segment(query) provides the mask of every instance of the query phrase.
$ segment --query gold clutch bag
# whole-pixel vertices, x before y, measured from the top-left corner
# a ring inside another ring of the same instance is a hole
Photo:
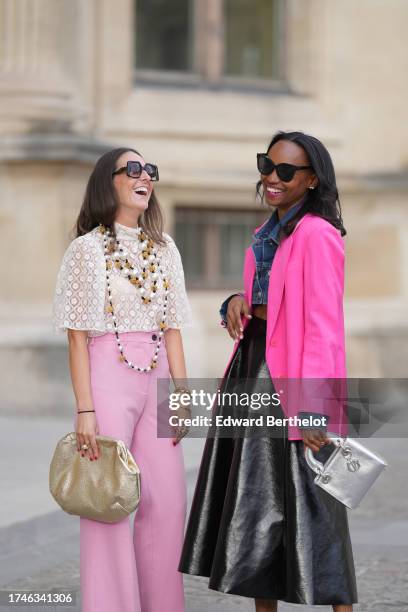
[[[109,523],[114,523],[124,518],[137,508],[140,497],[140,471],[131,453],[123,441],[104,436],[95,436],[101,453],[96,461],[91,461],[77,451],[76,432],[71,432],[59,440],[56,447],[51,461],[49,475],[49,488],[53,497],[65,512],[86,518]]]

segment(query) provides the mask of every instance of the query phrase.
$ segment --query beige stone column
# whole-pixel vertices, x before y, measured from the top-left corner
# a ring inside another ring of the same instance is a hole
[[[76,34],[80,16],[78,0],[0,0],[0,131],[11,134],[46,130],[48,125],[56,122],[61,127],[66,128],[72,120],[75,109],[75,74],[70,64],[74,64],[78,42]]]

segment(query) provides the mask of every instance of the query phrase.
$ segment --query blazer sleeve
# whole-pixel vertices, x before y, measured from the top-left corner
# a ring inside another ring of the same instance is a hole
[[[339,392],[343,387],[343,380],[346,376],[343,302],[344,288],[344,242],[337,229],[328,224],[307,236],[304,260],[304,338],[302,364],[302,397],[300,417],[310,414],[323,414],[329,417],[329,424],[338,423],[342,413],[342,405],[339,401]]]
[[[221,305],[219,312],[221,319],[221,325],[224,327],[228,326],[227,325],[227,315],[228,307],[229,303],[233,297],[238,296],[244,297],[244,293],[240,292],[242,293],[236,293],[229,296]]]

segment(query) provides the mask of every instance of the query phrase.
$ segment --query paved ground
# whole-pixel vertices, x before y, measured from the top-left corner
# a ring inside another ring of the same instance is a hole
[[[78,520],[58,510],[48,491],[48,466],[56,441],[72,428],[72,421],[41,417],[20,419],[2,416],[0,420],[1,441],[0,448],[0,484],[2,493],[0,508],[0,587],[4,590],[18,589],[47,590],[71,589],[78,592],[79,584],[78,534],[79,528]],[[406,472],[407,440],[372,440],[368,443],[388,459],[390,467],[364,501],[360,508],[349,513],[360,600],[357,611],[391,612],[408,612],[408,514]],[[253,610],[252,600],[225,595],[209,590],[205,579],[186,577],[187,612],[225,612]],[[203,442],[198,440],[185,440],[184,446],[190,500]],[[281,604],[279,609],[285,612],[296,610],[330,610],[324,606],[314,608]],[[36,611],[54,610],[60,612],[65,608],[35,606]],[[0,610],[12,610],[13,606],[0,606]],[[65,609],[80,611],[79,605]]]

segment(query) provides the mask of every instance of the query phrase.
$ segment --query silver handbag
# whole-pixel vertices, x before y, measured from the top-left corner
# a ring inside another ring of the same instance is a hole
[[[330,439],[337,447],[324,464],[315,458],[311,449],[307,448],[305,456],[309,467],[317,474],[314,481],[316,484],[350,509],[356,508],[372,485],[388,464],[383,458],[364,446],[356,440],[351,438],[341,438],[337,436]],[[328,433],[329,437],[336,435]]]

